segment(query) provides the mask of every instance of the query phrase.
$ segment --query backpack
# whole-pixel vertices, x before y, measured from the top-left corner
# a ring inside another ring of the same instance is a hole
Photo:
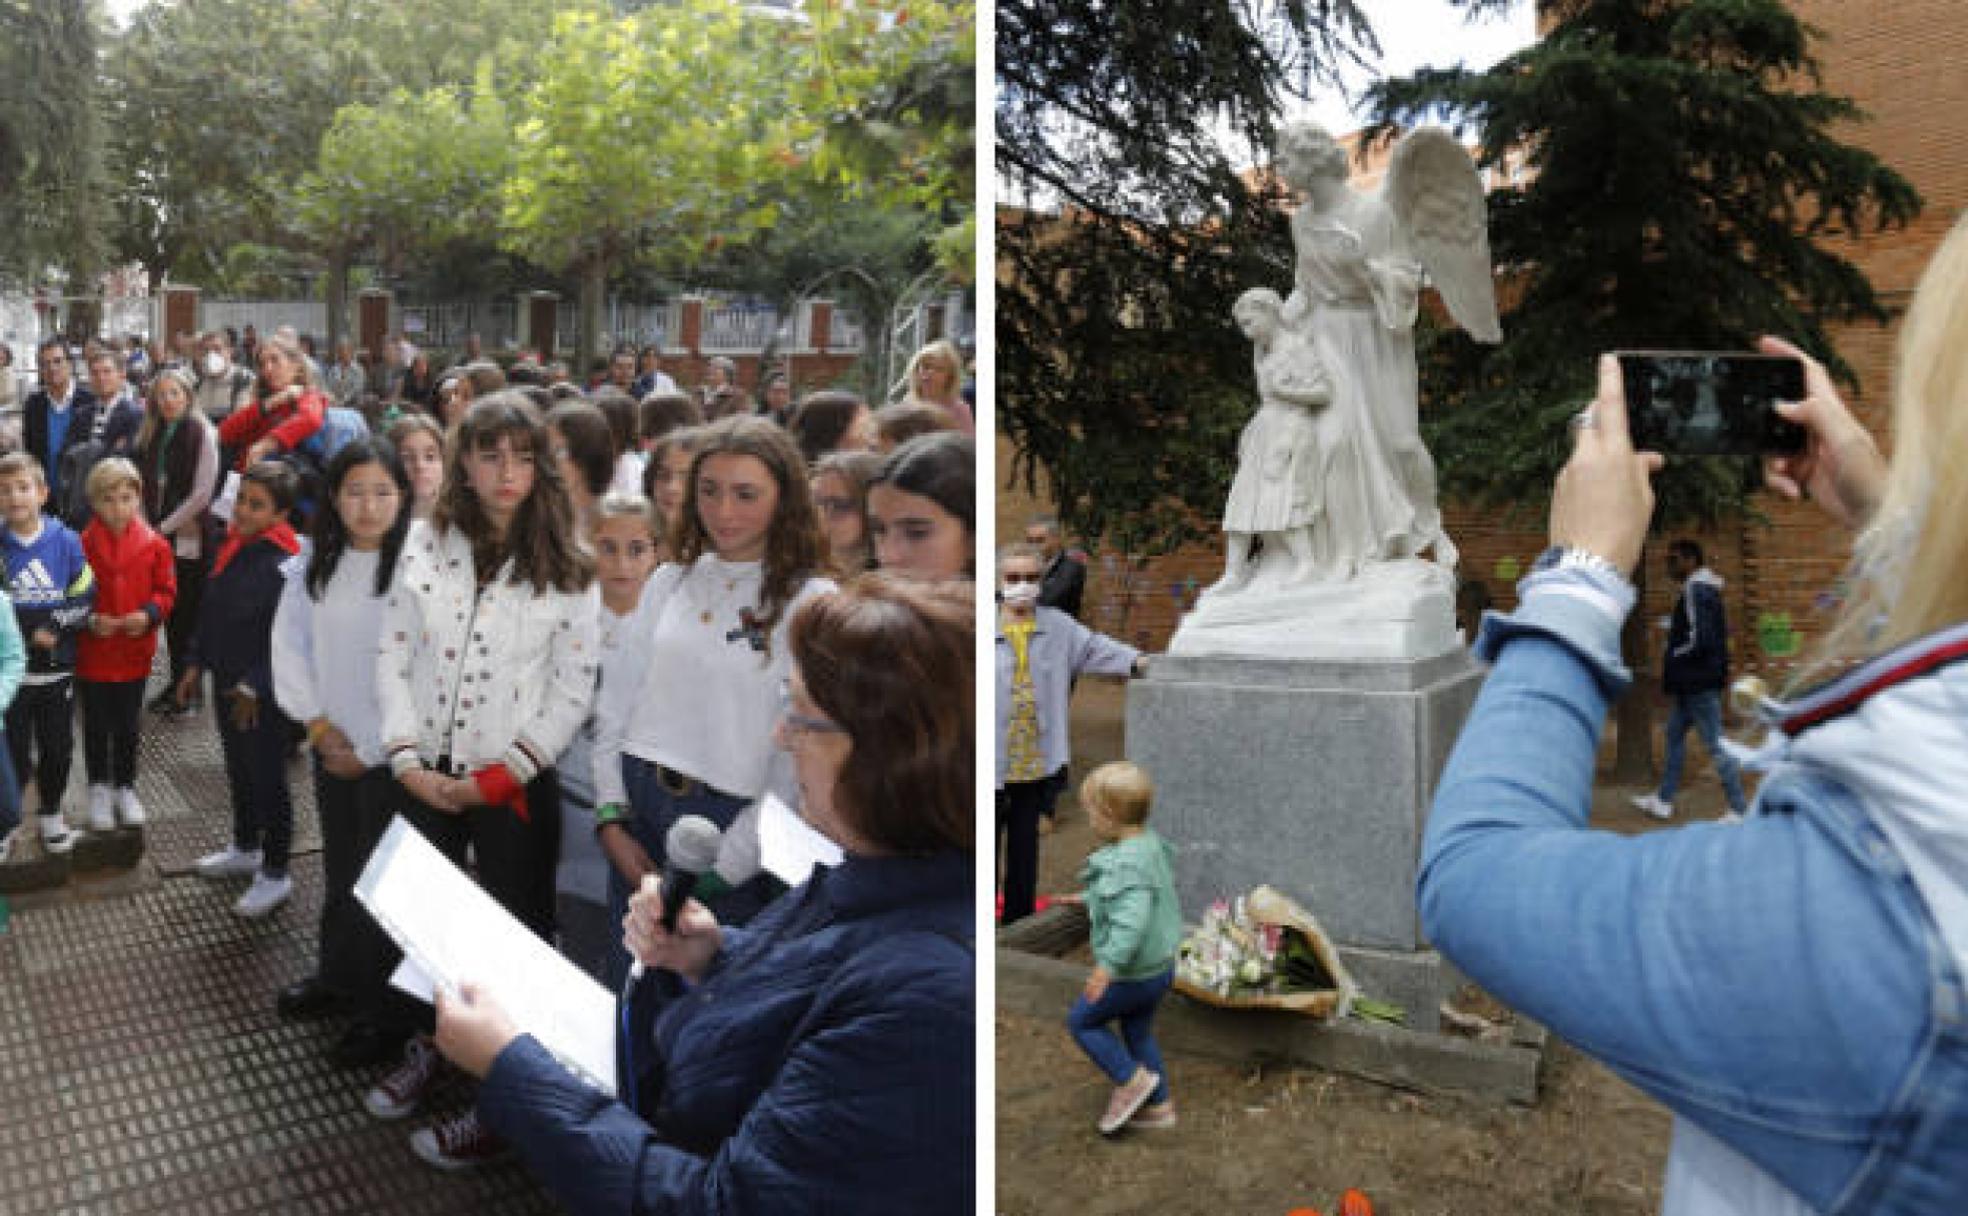
[[[331,405],[325,409],[323,424],[315,433],[298,445],[297,450],[313,462],[319,470],[324,468],[343,447],[370,434],[368,423],[360,411],[349,407]]]
[[[78,532],[87,524],[92,515],[86,487],[88,474],[107,452],[104,436],[115,402],[98,402],[88,438],[66,448],[58,458],[59,495],[54,505],[56,516]]]

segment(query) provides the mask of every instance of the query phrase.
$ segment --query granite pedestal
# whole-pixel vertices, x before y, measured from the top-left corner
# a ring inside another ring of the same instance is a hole
[[[1427,659],[1355,661],[1156,656],[1146,677],[1129,684],[1126,753],[1147,768],[1157,785],[1154,827],[1177,847],[1177,885],[1187,917],[1194,919],[1209,902],[1269,882],[1315,914],[1368,995],[1404,1006],[1412,1029],[1435,1029],[1438,1002],[1460,981],[1423,940],[1414,895],[1419,845],[1434,787],[1483,679],[1479,666],[1460,648]]]

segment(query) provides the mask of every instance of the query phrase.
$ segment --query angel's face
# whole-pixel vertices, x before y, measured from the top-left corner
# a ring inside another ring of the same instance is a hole
[[[1299,189],[1307,189],[1317,180],[1327,177],[1345,178],[1346,170],[1346,154],[1326,132],[1314,128],[1294,131],[1281,141],[1278,151],[1278,166],[1287,183]]]
[[[1239,304],[1233,310],[1233,317],[1245,337],[1254,340],[1268,335],[1276,329],[1277,316],[1275,311],[1256,301],[1252,301]]]

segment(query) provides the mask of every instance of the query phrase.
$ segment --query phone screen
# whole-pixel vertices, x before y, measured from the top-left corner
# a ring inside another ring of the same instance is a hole
[[[1788,356],[1702,352],[1621,352],[1620,359],[1633,446],[1672,455],[1754,455],[1802,452],[1807,438],[1804,428],[1783,418],[1774,411],[1777,401],[1798,401],[1804,396],[1803,364]]]

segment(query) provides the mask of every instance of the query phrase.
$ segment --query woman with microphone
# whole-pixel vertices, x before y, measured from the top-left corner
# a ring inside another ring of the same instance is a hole
[[[620,1099],[580,1082],[470,984],[439,1003],[438,1046],[456,1063],[481,1077],[479,1117],[522,1154],[528,1167],[569,1211],[920,1213],[969,1210],[973,1202],[974,995],[972,886],[974,617],[968,585],[907,584],[876,573],[800,606],[790,622],[791,666],[775,737],[795,766],[803,816],[843,848],[843,864],[817,870],[743,929],[722,926],[701,903],[686,903],[674,932],[662,929],[660,893],[637,894],[625,923],[627,946],[650,973],[637,984],[625,1018],[627,1058]]]

